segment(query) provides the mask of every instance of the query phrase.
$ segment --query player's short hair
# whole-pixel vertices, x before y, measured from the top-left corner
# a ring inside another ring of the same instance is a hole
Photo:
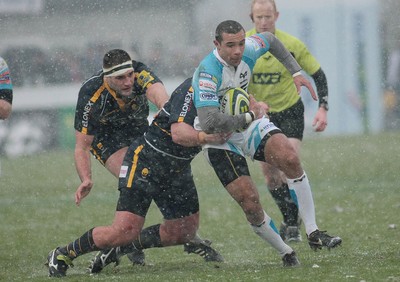
[[[126,51],[119,49],[114,49],[109,51],[104,55],[103,60],[103,68],[110,68],[117,65],[121,64],[132,59],[130,58],[129,54]]]
[[[219,42],[221,43],[222,41],[222,34],[225,33],[231,34],[235,34],[243,30],[244,31],[245,31],[243,27],[239,22],[232,20],[227,20],[222,22],[217,26],[215,34],[215,39]]]
[[[131,57],[129,55],[126,51],[119,49],[114,49],[109,51],[104,55],[103,60],[103,72],[105,76],[115,76],[119,75],[125,71],[129,69],[133,70]]]

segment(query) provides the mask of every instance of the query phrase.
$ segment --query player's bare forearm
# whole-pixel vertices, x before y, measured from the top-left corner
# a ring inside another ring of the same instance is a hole
[[[202,131],[195,130],[191,125],[181,122],[183,123],[175,123],[171,125],[171,133],[173,141],[178,144],[182,146],[188,147],[201,146],[207,144],[221,144],[225,142],[229,137],[231,133],[225,134],[208,134]]]
[[[168,101],[169,97],[166,90],[164,85],[162,83],[158,82],[149,87],[146,92],[147,98],[159,109],[161,109],[167,101]]]
[[[90,152],[79,148],[76,148],[74,158],[75,156],[75,164],[77,172],[81,181],[82,182],[87,180],[91,180],[91,169]]]

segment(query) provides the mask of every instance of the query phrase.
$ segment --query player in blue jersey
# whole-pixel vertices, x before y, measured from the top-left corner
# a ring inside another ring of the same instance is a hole
[[[12,109],[13,92],[13,88],[11,80],[10,73],[8,66],[5,60],[1,57],[0,58],[0,120],[4,120],[8,118],[10,116]]]
[[[285,66],[292,75],[298,94],[302,85],[306,85],[315,101],[317,98],[310,82],[301,75],[301,67],[278,39],[271,33],[267,32],[246,38],[244,28],[236,21],[228,20],[219,24],[216,30],[214,43],[216,48],[202,60],[193,77],[194,99],[200,123],[196,127],[208,133],[233,133],[229,140],[224,145],[208,145],[204,146],[208,158],[221,182],[226,189],[242,208],[255,233],[275,247],[282,256],[289,255],[292,250],[284,243],[271,219],[262,208],[256,186],[252,182],[246,161],[245,156],[274,165],[285,173],[292,197],[296,202],[308,236],[309,244],[312,249],[319,249],[323,247],[332,248],[337,246],[342,242],[341,238],[329,235],[325,232],[319,231],[316,221],[313,198],[308,178],[301,165],[298,155],[286,136],[265,116],[265,108],[251,96],[250,99],[250,111],[236,116],[225,115],[219,110],[221,98],[227,89],[234,87],[240,87],[246,90],[250,81],[252,70],[258,58],[269,51]]]
[[[0,58],[0,118],[1,120],[6,119],[10,116],[12,109],[13,92],[13,88],[11,80],[10,73],[8,66],[5,60],[1,57]]]

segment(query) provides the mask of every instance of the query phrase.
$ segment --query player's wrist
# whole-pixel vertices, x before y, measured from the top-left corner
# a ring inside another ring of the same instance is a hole
[[[329,106],[327,102],[323,102],[319,104],[319,108],[323,108],[325,111],[329,111]]]
[[[294,78],[298,76],[302,75],[301,72],[302,71],[298,71],[293,74],[292,75],[293,79]]]
[[[207,135],[206,133],[202,131],[198,131],[198,143],[201,145],[203,145],[207,143],[206,140],[206,135]]]
[[[321,97],[319,97],[319,108],[324,108],[327,112],[329,109],[328,100],[328,96],[326,95]]]
[[[249,124],[255,120],[255,113],[252,111],[247,112],[245,114],[246,120],[246,124]]]

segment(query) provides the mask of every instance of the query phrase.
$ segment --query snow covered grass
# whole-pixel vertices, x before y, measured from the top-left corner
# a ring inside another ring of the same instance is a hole
[[[181,246],[146,250],[147,265],[143,267],[132,267],[126,257],[117,268],[109,266],[100,275],[90,276],[85,272],[93,253],[74,260],[75,267],[69,270],[65,281],[286,281],[399,281],[400,243],[400,199],[399,178],[400,134],[387,133],[373,136],[360,136],[305,138],[302,154],[302,160],[311,182],[316,206],[318,224],[321,229],[342,237],[343,243],[341,247],[330,251],[325,250],[314,252],[307,245],[303,228],[303,242],[291,244],[298,254],[302,267],[294,269],[282,268],[279,256],[272,248],[261,241],[252,231],[240,209],[223,188],[201,154],[192,164],[200,198],[201,214],[200,235],[213,241],[213,246],[221,252],[225,259],[224,264],[206,263],[198,255],[184,253]],[[58,151],[10,160],[1,159],[0,196],[0,281],[49,281],[47,269],[44,264],[48,252],[57,246],[66,244],[93,226],[111,223],[118,195],[116,188],[118,183],[97,163],[93,162],[95,186],[92,192],[79,208],[74,205],[73,195],[79,181],[75,171],[72,151]],[[258,164],[249,162],[254,180],[258,187],[264,208],[279,226],[282,217],[265,188]],[[156,207],[152,206],[145,225],[158,223],[162,217]]]

